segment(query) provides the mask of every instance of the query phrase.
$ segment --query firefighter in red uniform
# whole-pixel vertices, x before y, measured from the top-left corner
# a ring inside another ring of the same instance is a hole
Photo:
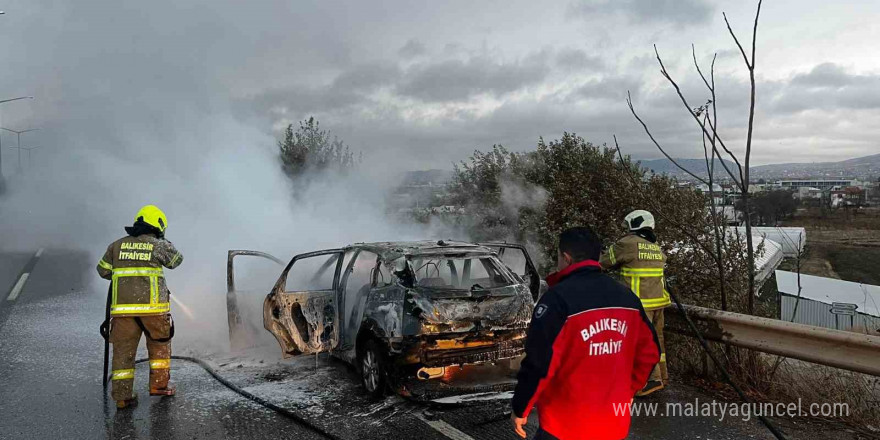
[[[550,289],[538,300],[527,335],[525,352],[512,402],[512,418],[517,434],[525,438],[524,426],[532,408],[537,405],[540,427],[535,440],[624,439],[628,434],[630,422],[629,406],[636,392],[642,389],[661,354],[657,336],[638,298],[633,292],[603,272],[598,261],[601,249],[601,242],[589,228],[579,227],[566,230],[559,236],[558,271],[547,278]]]

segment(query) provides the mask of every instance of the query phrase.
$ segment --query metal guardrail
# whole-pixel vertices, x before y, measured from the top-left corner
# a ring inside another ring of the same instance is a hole
[[[876,376],[880,376],[880,337],[813,326],[693,306],[685,305],[684,308],[705,339],[768,353]],[[666,310],[670,317],[667,321],[667,329],[675,333],[694,337],[679,310],[673,307]]]

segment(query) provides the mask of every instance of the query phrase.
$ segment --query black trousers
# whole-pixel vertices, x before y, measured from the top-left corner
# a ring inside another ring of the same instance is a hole
[[[547,432],[539,428],[536,434],[533,438],[533,440],[559,440],[558,438]]]

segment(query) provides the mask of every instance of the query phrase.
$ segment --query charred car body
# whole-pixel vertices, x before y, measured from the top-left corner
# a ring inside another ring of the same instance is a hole
[[[365,389],[378,396],[383,393],[391,378],[410,377],[429,379],[443,376],[446,367],[497,362],[518,357],[523,353],[523,343],[535,301],[543,285],[525,248],[518,245],[494,243],[486,244],[434,241],[366,243],[297,255],[286,266],[263,304],[263,325],[277,340],[285,357],[314,353],[329,352],[359,369]],[[232,257],[243,254],[269,256],[251,251],[229,251],[230,332],[241,321],[235,312],[235,290],[232,272]]]

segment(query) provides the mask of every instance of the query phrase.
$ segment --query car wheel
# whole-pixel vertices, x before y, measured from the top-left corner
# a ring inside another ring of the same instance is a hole
[[[381,346],[375,340],[369,339],[366,344],[361,355],[360,362],[360,366],[362,383],[369,394],[378,398],[383,396],[385,392],[387,384],[385,353]]]

